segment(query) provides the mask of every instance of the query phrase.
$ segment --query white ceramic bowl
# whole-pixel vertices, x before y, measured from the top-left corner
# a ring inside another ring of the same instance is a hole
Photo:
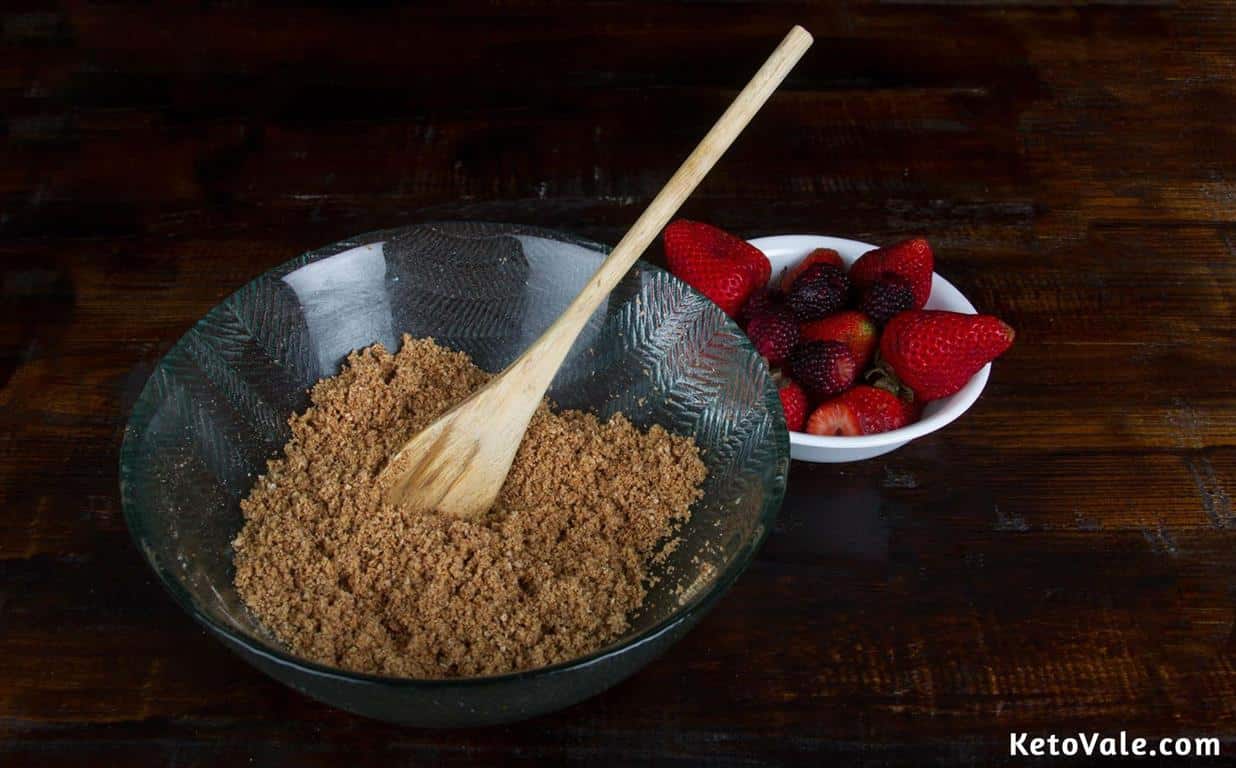
[[[891,452],[912,440],[935,431],[955,420],[977,400],[989,377],[991,365],[987,364],[956,394],[927,404],[920,420],[900,429],[880,434],[852,437],[811,435],[803,432],[789,432],[792,459],[821,463],[840,463],[858,461]],[[848,267],[863,254],[878,247],[867,243],[827,236],[809,235],[783,235],[754,239],[749,242],[761,250],[771,261],[773,282],[778,281],[785,270],[798,262],[815,248],[831,248],[838,252]],[[931,294],[925,308],[976,314],[975,308],[955,287],[938,274],[934,274]]]

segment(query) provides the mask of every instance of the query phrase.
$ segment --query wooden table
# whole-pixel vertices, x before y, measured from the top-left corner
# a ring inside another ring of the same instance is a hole
[[[76,2],[4,10],[0,73],[5,123],[0,154],[0,384],[0,765],[283,765],[623,759],[744,765],[797,759],[985,763],[1008,760],[1009,732],[1214,736],[1236,751],[1236,357],[1232,354],[1236,288],[1236,15],[1226,3],[989,1],[948,3],[854,0],[826,4],[578,5],[520,2],[426,10],[254,7],[239,2],[152,9]],[[816,47],[683,211],[745,235],[827,232],[881,243],[923,232],[937,245],[939,271],[1020,333],[980,401],[959,423],[883,458],[845,466],[795,464],[780,522],[749,571],[703,623],[664,657],[621,686],[569,710],[511,726],[464,732],[410,730],[366,721],[310,701],[247,667],[172,605],[130,542],[119,508],[116,453],[129,406],[160,355],[208,308],[260,272],[305,250],[359,232],[436,217],[544,224],[612,243],[793,21],[815,32]]]

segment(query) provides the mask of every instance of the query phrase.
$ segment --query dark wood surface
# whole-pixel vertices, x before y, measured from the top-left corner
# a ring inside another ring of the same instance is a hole
[[[419,9],[206,3],[44,5],[18,2],[2,11],[0,177],[0,765],[283,765],[569,759],[741,764],[803,760],[988,764],[1006,759],[1009,731],[1218,736],[1236,754],[1236,362],[1233,327],[1236,298],[1236,14],[1228,3],[1028,1],[654,4],[513,2]],[[538,223],[613,243],[791,22],[814,31],[818,44],[684,210],[745,235],[818,231],[880,242],[923,232],[937,245],[939,272],[1020,331],[980,402],[955,425],[883,458],[846,466],[795,464],[780,522],[749,571],[697,630],[637,676],[589,702],[526,723],[475,731],[422,731],[373,723],[320,705],[263,677],[206,635],[160,590],[127,536],[119,506],[116,453],[129,406],[159,356],[208,308],[256,274],[305,250],[360,232],[433,217]]]

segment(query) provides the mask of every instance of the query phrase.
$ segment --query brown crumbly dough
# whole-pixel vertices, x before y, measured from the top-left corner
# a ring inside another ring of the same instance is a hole
[[[241,505],[246,523],[234,542],[237,590],[262,623],[297,654],[329,665],[376,674],[434,678],[496,674],[557,663],[594,650],[627,630],[629,614],[642,603],[648,580],[647,567],[689,512],[707,472],[692,441],[655,426],[643,434],[619,414],[602,424],[593,415],[572,411],[555,413],[544,404],[534,416],[494,509],[481,521],[469,521],[393,507],[383,502],[374,479],[386,460],[408,438],[489,378],[465,354],[446,350],[430,340],[404,337],[402,349],[394,356],[379,345],[352,354],[340,375],[316,383],[307,412],[291,417],[292,439]]]

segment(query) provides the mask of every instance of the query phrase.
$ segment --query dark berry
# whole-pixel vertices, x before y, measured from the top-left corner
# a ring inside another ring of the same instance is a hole
[[[860,302],[859,309],[870,317],[878,327],[882,327],[896,314],[914,308],[915,300],[913,289],[909,281],[892,273],[885,273],[882,277],[866,289]]]
[[[744,326],[757,316],[778,307],[782,306],[784,297],[778,290],[763,288],[752,293],[741,309],[739,315],[739,320]]]
[[[850,286],[848,278],[842,270],[830,264],[816,263],[804,270],[794,281],[786,297],[786,304],[801,323],[820,319],[841,310],[846,304]]]
[[[767,359],[770,366],[776,366],[783,362],[797,344],[799,336],[798,324],[790,313],[782,308],[772,308],[753,317],[747,327],[747,334],[758,352]]]
[[[799,263],[788,268],[781,276],[780,284],[782,291],[788,291],[799,275],[808,268],[817,263],[825,263],[834,265],[844,271],[844,263],[837,251],[825,248],[817,248],[811,252]]]
[[[791,377],[813,398],[818,400],[836,395],[850,387],[854,382],[858,373],[858,367],[851,352],[845,344],[837,341],[811,341],[796,347],[788,359],[788,367]]]

